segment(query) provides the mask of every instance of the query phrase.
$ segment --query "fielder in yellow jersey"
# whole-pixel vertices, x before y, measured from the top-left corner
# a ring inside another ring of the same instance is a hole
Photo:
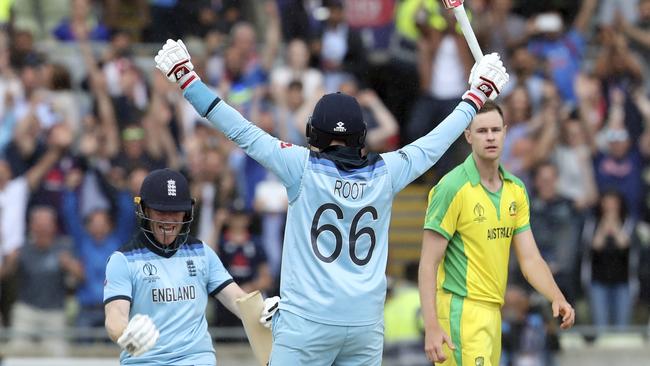
[[[442,178],[429,194],[429,203],[425,219],[422,252],[420,261],[419,284],[422,311],[425,323],[425,351],[429,360],[446,365],[471,366],[498,366],[501,349],[501,323],[500,308],[504,301],[511,243],[514,248],[523,273],[530,284],[551,302],[554,316],[562,316],[562,329],[572,327],[576,314],[557,286],[547,265],[540,255],[529,225],[529,210],[527,192],[522,182],[498,165],[506,129],[500,107],[488,101],[478,113],[465,133],[465,138],[472,147],[472,154],[461,164]]]

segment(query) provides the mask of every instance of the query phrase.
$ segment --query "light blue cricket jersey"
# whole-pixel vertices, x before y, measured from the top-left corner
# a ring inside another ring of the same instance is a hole
[[[104,304],[117,299],[123,299],[131,301],[130,318],[137,314],[146,314],[150,316],[160,332],[160,338],[152,349],[138,357],[133,357],[123,351],[120,356],[120,364],[125,365],[216,365],[216,360],[211,338],[207,330],[207,322],[205,316],[208,295],[214,296],[233,281],[214,251],[198,239],[190,238],[175,252],[165,254],[149,244],[141,233],[129,243],[112,254],[107,263],[104,293]]]
[[[316,322],[333,325],[369,325],[382,320],[386,288],[385,272],[388,252],[388,234],[393,197],[404,187],[431,167],[468,126],[476,112],[473,106],[462,101],[451,114],[430,133],[399,150],[379,155],[369,155],[366,164],[357,168],[345,169],[333,161],[328,154],[311,152],[306,148],[282,142],[261,130],[224,102],[202,82],[196,82],[185,90],[184,95],[197,111],[242,148],[245,152],[279,177],[287,190],[289,203],[283,248],[280,291],[281,297],[280,308]]]

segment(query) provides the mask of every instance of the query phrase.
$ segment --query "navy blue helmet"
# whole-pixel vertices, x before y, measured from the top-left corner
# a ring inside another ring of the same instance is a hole
[[[135,197],[136,209],[136,214],[139,220],[141,230],[152,245],[165,252],[174,251],[181,245],[185,243],[189,235],[190,225],[193,220],[193,213],[194,201],[190,195],[189,184],[187,180],[181,173],[168,169],[159,169],[151,172],[144,180],[141,187],[139,196]],[[173,242],[167,246],[163,246],[155,239],[151,223],[168,224],[178,224],[182,225],[179,233]],[[149,218],[146,214],[147,208],[163,212],[186,212],[183,220],[179,222],[163,222]]]
[[[360,148],[364,146],[367,127],[363,119],[361,108],[356,99],[349,95],[338,92],[324,95],[317,103],[311,116],[306,128],[306,135],[310,145],[323,149],[329,146],[332,140],[342,140],[347,146]]]

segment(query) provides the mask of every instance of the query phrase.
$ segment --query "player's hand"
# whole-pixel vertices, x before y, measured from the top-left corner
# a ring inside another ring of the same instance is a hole
[[[560,326],[563,329],[567,329],[573,326],[575,319],[575,311],[571,305],[564,299],[554,300],[552,303],[553,318],[561,317],[562,322]]]
[[[463,95],[463,99],[469,99],[480,109],[488,99],[495,100],[509,79],[509,76],[498,54],[492,53],[485,56],[478,62],[472,68],[469,79],[470,89]]]
[[[443,350],[443,344],[446,343],[451,350],[455,350],[456,348],[451,339],[444,331],[442,328],[438,327],[436,328],[425,332],[425,353],[428,360],[434,362],[444,362],[447,358]]]
[[[178,83],[182,90],[199,79],[197,75],[193,70],[194,66],[191,62],[191,58],[182,40],[173,41],[175,40],[168,39],[161,49],[154,58],[157,67],[170,81]]]
[[[133,356],[139,356],[146,352],[154,346],[159,337],[159,332],[152,320],[148,315],[136,314],[129,322],[123,334],[118,338],[117,342],[120,347]]]
[[[260,323],[266,327],[266,328],[270,328],[272,323],[272,317],[278,310],[279,303],[280,297],[274,296],[275,297],[266,298],[264,301],[264,306],[262,311],[260,315]]]

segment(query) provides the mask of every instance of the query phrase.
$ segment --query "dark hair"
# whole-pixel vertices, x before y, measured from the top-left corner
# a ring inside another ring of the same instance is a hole
[[[291,81],[290,81],[288,85],[287,86],[287,90],[296,89],[302,90],[303,88],[303,83],[299,80],[295,79]]]
[[[602,192],[599,200],[596,206],[594,211],[597,222],[600,222],[603,216],[602,203],[603,199],[608,196],[612,196],[618,199],[619,203],[619,211],[618,213],[622,222],[624,222],[628,215],[628,210],[626,201],[621,191],[613,188],[609,188]]]
[[[498,112],[502,119],[504,119],[504,115],[502,110],[500,106],[498,104],[491,100],[487,100],[484,104],[482,108],[477,112],[477,116],[479,114],[491,112],[496,110]]]
[[[549,160],[546,160],[539,163],[532,168],[532,177],[537,177],[538,174],[540,170],[541,170],[545,167],[549,167],[553,168],[556,174],[558,174],[558,167],[553,162]]]
[[[72,88],[71,77],[70,73],[67,67],[61,64],[55,64],[57,63],[51,65],[52,70],[51,81],[50,79],[52,91],[53,90],[57,91],[62,90],[68,90]]]

